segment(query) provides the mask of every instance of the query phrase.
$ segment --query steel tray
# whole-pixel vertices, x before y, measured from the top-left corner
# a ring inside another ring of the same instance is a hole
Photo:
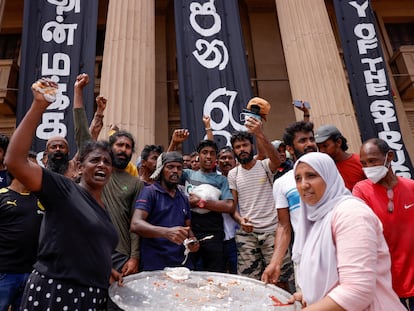
[[[131,275],[124,278],[124,286],[120,287],[114,282],[109,289],[109,296],[118,306],[126,311],[139,310],[161,310],[165,311],[176,310],[184,311],[191,310],[203,311],[228,310],[255,310],[292,311],[301,309],[300,303],[282,306],[278,306],[278,300],[282,303],[286,303],[291,294],[273,285],[266,285],[262,282],[242,276],[220,273],[191,271],[187,280],[174,280],[167,276],[165,271],[152,271]]]

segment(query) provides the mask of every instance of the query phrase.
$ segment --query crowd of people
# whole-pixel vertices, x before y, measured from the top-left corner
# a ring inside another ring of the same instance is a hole
[[[346,139],[335,125],[324,125],[314,131],[308,107],[299,107],[304,113],[304,119],[290,124],[285,130],[281,139],[270,141],[263,132],[270,105],[265,99],[255,97],[245,107],[252,112],[245,119],[245,130],[232,133],[229,146],[218,147],[214,140],[208,115],[201,118],[207,133],[190,155],[178,151],[191,134],[187,129],[176,129],[166,150],[160,145],[146,145],[141,152],[137,166],[131,162],[135,147],[134,136],[113,124],[107,140],[98,140],[102,127],[107,100],[100,95],[96,100],[96,111],[90,126],[87,121],[82,95],[90,77],[81,73],[75,81],[73,109],[77,151],[73,158],[69,160],[69,145],[64,137],[52,137],[47,141],[42,161],[38,163],[30,147],[38,122],[52,101],[42,91],[42,87],[57,91],[57,84],[47,79],[40,79],[32,90],[34,99],[31,108],[10,138],[0,134],[0,310],[121,310],[108,296],[109,285],[115,281],[122,287],[123,277],[139,272],[184,266],[194,270],[237,274],[277,285],[293,294],[289,302],[300,301],[305,310],[414,310],[414,243],[411,238],[414,233],[414,180],[396,176],[391,167],[396,155],[383,139],[375,138],[363,142],[359,154],[349,153]]]

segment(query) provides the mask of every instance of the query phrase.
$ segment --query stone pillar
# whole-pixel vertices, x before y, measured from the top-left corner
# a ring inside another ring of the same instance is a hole
[[[6,0],[0,0],[0,31],[2,27],[2,23],[4,10]]]
[[[104,120],[104,129],[101,134],[102,139],[106,137],[110,124],[117,124],[120,129],[131,132],[136,140],[136,153],[134,159],[138,156],[145,144],[155,144],[155,134],[155,0],[136,1],[118,0],[109,0],[108,8],[100,93],[108,98],[108,103]]]
[[[337,126],[349,143],[349,151],[359,153],[361,142],[360,135],[346,79],[343,65],[339,55],[338,49],[325,5],[324,0],[275,0],[289,79],[293,99],[310,101],[311,107],[311,120],[315,125],[315,129],[324,124],[332,124]],[[295,109],[296,116],[299,121],[303,118],[303,113]]]

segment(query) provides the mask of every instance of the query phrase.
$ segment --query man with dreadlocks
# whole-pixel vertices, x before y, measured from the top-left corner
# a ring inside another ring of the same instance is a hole
[[[161,270],[167,267],[176,267],[180,266],[186,262],[186,267],[191,268],[191,261],[185,261],[184,253],[185,251],[184,241],[191,253],[199,250],[199,243],[188,243],[196,240],[191,229],[191,218],[190,207],[188,199],[178,188],[178,186],[183,169],[183,160],[181,154],[175,151],[163,153],[158,157],[156,170],[150,177],[157,182],[144,188],[140,194],[135,206],[135,210],[131,224],[131,230],[141,236],[140,250],[141,258],[141,270],[146,271]]]

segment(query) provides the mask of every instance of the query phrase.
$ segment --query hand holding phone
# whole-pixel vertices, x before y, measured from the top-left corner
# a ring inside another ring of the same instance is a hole
[[[305,101],[295,100],[293,102],[294,106],[302,110],[303,108],[310,109],[310,105],[309,102]]]

